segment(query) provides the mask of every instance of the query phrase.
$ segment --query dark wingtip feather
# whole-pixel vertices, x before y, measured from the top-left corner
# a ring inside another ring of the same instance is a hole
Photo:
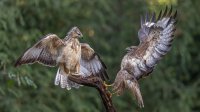
[[[172,8],[173,10],[172,6],[172,4],[170,8],[170,9],[167,15],[168,16],[170,16],[172,13]]]
[[[146,11],[145,22],[149,22],[149,13],[147,12]]]
[[[98,54],[98,53],[95,52],[94,55],[97,55],[102,65],[106,70],[107,68],[107,67],[104,62],[103,62]]]
[[[166,25],[166,27],[171,23],[172,17],[170,17]]]
[[[162,16],[163,17],[165,17],[167,14],[168,10],[168,6],[166,6],[165,10]]]
[[[17,67],[21,65],[22,64],[21,61],[22,56],[20,56],[17,60],[14,65],[14,67]]]
[[[107,80],[111,80],[110,79],[106,71],[104,71],[104,75]]]
[[[172,17],[174,18],[172,19],[176,19],[177,15],[177,9]]]
[[[174,25],[176,25],[178,21],[176,20],[175,19]]]
[[[109,77],[106,71],[107,67],[104,62],[103,62],[98,54],[98,53],[95,52],[94,55],[96,55],[98,58],[103,67],[104,68],[99,71],[101,71],[101,75],[99,76],[103,75],[103,80],[105,80],[105,79],[109,80]]]
[[[155,12],[153,12],[151,20],[151,22],[155,22],[156,18],[156,16]]]
[[[171,31],[174,32],[176,31],[176,28],[175,28]]]
[[[104,81],[107,80],[109,81],[109,77],[105,69],[101,69],[103,70],[99,70],[101,71],[101,75],[100,75]]]
[[[21,63],[17,62],[14,64],[14,67],[18,67],[20,64]]]
[[[157,18],[157,22],[161,17],[162,13],[162,10],[161,10]]]
[[[141,29],[143,27],[144,21],[142,14],[141,17]]]

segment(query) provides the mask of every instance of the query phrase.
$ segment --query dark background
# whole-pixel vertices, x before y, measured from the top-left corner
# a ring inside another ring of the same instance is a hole
[[[138,111],[147,112],[200,112],[200,33],[200,1],[196,0],[0,0],[0,112],[101,112],[105,111],[97,91],[91,88],[83,87],[69,91],[54,85],[54,79],[57,68],[49,68],[39,64],[25,65],[18,68],[13,67],[15,60],[28,48],[38,41],[39,38],[49,33],[56,33],[60,38],[64,38],[69,29],[74,26],[78,26],[81,30],[84,36],[83,42],[89,43],[101,56],[108,68],[108,72],[112,83],[120,66],[121,59],[125,53],[125,47],[132,45],[138,45],[137,31],[140,27],[140,16],[149,11],[158,13],[160,9],[164,9],[166,5],[173,5],[174,9],[178,9],[178,20],[177,29],[172,49],[156,67],[153,73],[149,77],[139,81],[145,105],[145,108],[139,109],[133,96],[127,91],[120,97],[114,96],[113,99],[114,104],[119,112],[134,112]]]

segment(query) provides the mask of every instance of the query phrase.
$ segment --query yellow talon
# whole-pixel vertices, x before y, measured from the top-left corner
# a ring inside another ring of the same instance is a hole
[[[106,87],[111,87],[113,85],[111,84],[106,84],[105,80],[103,83]]]

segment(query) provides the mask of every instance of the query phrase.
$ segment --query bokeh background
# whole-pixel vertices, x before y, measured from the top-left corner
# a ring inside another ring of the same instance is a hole
[[[26,65],[16,68],[13,67],[15,60],[28,48],[38,41],[38,39],[48,33],[54,33],[63,38],[71,27],[78,26],[81,30],[84,36],[83,42],[89,43],[101,56],[108,68],[108,73],[111,79],[110,84],[114,80],[116,73],[119,69],[121,60],[125,52],[126,47],[132,45],[138,45],[137,31],[140,27],[140,16],[149,11],[158,13],[160,9],[164,9],[166,5],[173,5],[174,9],[178,9],[178,23],[172,50],[168,54],[157,66],[152,74],[148,77],[139,81],[145,105],[145,108],[139,109],[133,96],[127,90],[121,97],[113,96],[113,102],[118,112],[135,112],[139,111],[144,112],[200,112],[200,13],[199,0],[0,0],[0,112],[101,112],[105,111],[98,93],[95,89],[87,87],[83,87],[69,91],[53,85],[54,79],[57,68],[49,68],[38,64]]]

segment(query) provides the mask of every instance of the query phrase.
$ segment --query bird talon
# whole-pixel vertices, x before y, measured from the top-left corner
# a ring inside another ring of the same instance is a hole
[[[111,87],[113,85],[111,84],[106,84],[105,80],[104,82],[103,80],[103,84],[105,87],[107,91],[108,87]]]
[[[105,81],[103,82],[104,86],[109,87],[113,86],[111,85],[113,84],[107,84]]]

